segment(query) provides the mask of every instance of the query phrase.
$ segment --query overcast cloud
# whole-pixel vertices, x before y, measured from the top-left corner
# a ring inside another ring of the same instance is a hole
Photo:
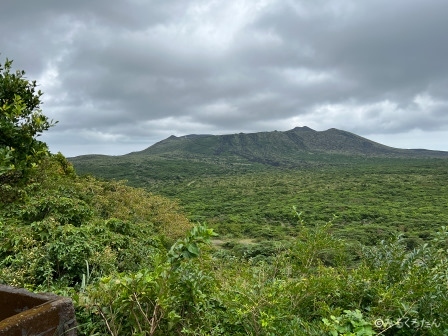
[[[448,151],[448,0],[312,0],[188,0],[114,0],[38,0],[0,0],[0,64],[7,58],[14,59],[14,68],[26,70],[28,79],[36,79],[44,93],[43,113],[60,122],[42,137],[50,146],[52,152],[60,151],[67,156],[95,153],[118,155],[143,149],[173,134],[179,136],[194,133],[221,134],[280,130],[284,131],[299,126],[308,126],[319,131],[334,127],[352,132],[390,146],[402,148],[423,148]]]

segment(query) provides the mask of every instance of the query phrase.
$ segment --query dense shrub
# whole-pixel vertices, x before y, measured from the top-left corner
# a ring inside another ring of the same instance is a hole
[[[159,196],[155,196],[141,190],[125,186],[124,183],[99,181],[90,177],[81,178],[76,176],[63,156],[59,154],[47,158],[29,175],[29,184],[13,186],[17,195],[22,195],[13,202],[3,203],[0,213],[0,281],[18,286],[30,286],[49,285],[60,282],[70,285],[80,283],[82,276],[86,271],[86,261],[91,269],[91,275],[97,277],[114,271],[135,270],[151,264],[151,259],[147,257],[162,248],[166,249],[176,239],[185,234],[192,225],[182,214],[175,203]]]
[[[136,272],[116,274],[107,277],[89,287],[80,300],[80,311],[94,313],[101,317],[95,325],[108,334],[163,335],[193,334],[198,335],[381,335],[445,335],[448,330],[447,275],[447,252],[443,245],[447,242],[448,232],[443,228],[431,243],[410,252],[401,238],[395,238],[374,247],[359,247],[357,258],[351,258],[352,248],[330,234],[331,224],[312,226],[300,221],[302,228],[300,238],[268,259],[232,257],[224,254],[218,259],[208,257],[207,249],[201,258],[196,243],[205,242],[197,232],[176,243],[168,254],[156,256],[154,265]]]

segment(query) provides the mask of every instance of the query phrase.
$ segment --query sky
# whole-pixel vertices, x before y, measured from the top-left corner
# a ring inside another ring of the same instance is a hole
[[[12,58],[14,68],[26,70],[28,80],[36,80],[43,93],[42,113],[59,123],[40,137],[54,153],[59,151],[68,157],[86,154],[120,155],[144,149],[172,135],[205,134],[229,134],[242,132],[285,131],[298,126],[307,126],[319,131],[335,128],[351,132],[388,146],[400,148],[420,148],[448,151],[448,1],[444,0],[197,0],[38,0],[0,0],[0,63]]]

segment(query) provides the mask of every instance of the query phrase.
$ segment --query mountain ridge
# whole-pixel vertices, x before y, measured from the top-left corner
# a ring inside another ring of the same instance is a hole
[[[239,133],[219,135],[203,134],[191,134],[178,137],[173,135],[152,145],[144,150],[127,154],[132,156],[139,155],[162,155],[166,156],[170,154],[223,156],[239,156],[250,160],[262,157],[289,155],[295,156],[306,153],[354,155],[362,156],[385,157],[448,157],[448,152],[422,149],[403,149],[387,146],[373,141],[350,132],[333,128],[323,131],[317,131],[305,126],[285,131],[278,131],[247,133]]]
[[[187,177],[193,179],[202,177],[251,172],[269,169],[314,169],[326,166],[351,166],[361,163],[375,164],[385,160],[400,160],[401,164],[410,160],[448,159],[448,152],[419,149],[401,149],[385,146],[352,133],[332,128],[325,131],[316,131],[306,126],[284,131],[227,134],[223,135],[193,134],[178,137],[173,135],[150,146],[144,150],[119,156],[95,155],[77,156],[69,159],[79,174],[89,174],[108,179],[127,180],[131,185],[148,187],[174,180],[181,180]]]

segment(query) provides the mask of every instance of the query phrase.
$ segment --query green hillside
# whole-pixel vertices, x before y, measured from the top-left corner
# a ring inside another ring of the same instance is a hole
[[[374,157],[443,157],[448,158],[448,152],[398,149],[382,145],[349,132],[332,128],[328,130],[319,132],[307,127],[297,127],[291,130],[283,132],[275,131],[271,132],[245,133],[222,135],[188,135],[180,137],[171,136],[142,151],[129,154],[129,156],[152,155],[160,155],[166,157],[173,156],[187,158],[197,157],[208,158],[225,157],[229,159],[250,161],[276,165],[297,163],[306,158],[306,154],[333,154],[354,155]]]
[[[312,169],[322,166],[346,166],[374,160],[379,162],[389,159],[423,159],[448,158],[448,152],[410,149],[399,149],[385,146],[348,132],[335,129],[319,132],[306,127],[298,127],[285,132],[263,132],[247,134],[243,133],[227,135],[189,135],[180,137],[172,136],[153,145],[144,150],[121,156],[88,155],[69,158],[79,174],[90,174],[108,179],[125,179],[133,186],[142,186],[191,177],[211,176],[259,171],[276,167],[283,169]]]

